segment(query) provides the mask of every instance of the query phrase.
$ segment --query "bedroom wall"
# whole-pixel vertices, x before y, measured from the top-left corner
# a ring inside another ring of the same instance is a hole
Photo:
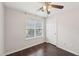
[[[78,48],[79,42],[79,8],[75,8],[73,9],[68,11],[63,13],[64,14],[59,15],[56,19],[57,20],[57,24],[58,38],[58,44],[57,45],[62,48],[71,52],[77,55],[79,55],[79,46]]]
[[[5,19],[5,28],[6,26],[5,31],[5,54],[8,54],[21,50],[35,45],[45,42],[44,40],[45,36],[37,38],[27,40],[25,36],[25,32],[26,20],[28,20],[28,17],[35,18],[33,19],[44,21],[44,18],[40,17],[30,14],[26,14],[23,12],[16,10],[8,8],[6,8],[5,12],[6,16],[5,14],[6,18]],[[43,32],[43,34],[44,34],[44,33]]]
[[[3,55],[4,55],[4,8],[2,3],[0,3],[0,56]]]
[[[47,30],[48,34],[47,35],[48,37],[47,38],[49,42],[59,47],[60,48],[61,48],[68,51],[77,55],[79,55],[79,46],[78,48],[79,42],[79,7],[77,7],[70,10],[64,11],[63,12],[58,14],[58,13],[53,16],[54,17],[50,16],[51,17],[50,21],[48,17],[47,21],[48,19],[47,24],[49,24],[50,27],[49,28],[50,30]],[[55,31],[51,29],[54,29],[54,26],[53,25],[55,22],[56,26],[56,36],[57,40],[56,38],[56,44],[54,43],[55,41],[53,38],[54,34],[53,34]],[[56,20],[54,23],[53,22],[52,20]],[[48,27],[46,28],[48,29]]]

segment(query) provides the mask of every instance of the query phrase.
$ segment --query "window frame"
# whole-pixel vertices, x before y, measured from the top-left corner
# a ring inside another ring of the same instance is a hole
[[[36,21],[38,21],[42,22],[39,24],[41,24],[41,28],[35,28],[34,26],[34,33],[34,37],[27,37],[29,38],[25,37],[27,40],[29,39],[33,39],[43,37],[43,32],[44,28],[43,30],[44,26],[44,22],[40,20],[33,19],[29,19],[25,21],[29,22],[28,21],[30,20],[38,22]],[[36,29],[41,29],[41,35],[39,36],[36,35]],[[27,27],[27,24],[26,24],[25,31],[28,30],[26,27]],[[29,28],[29,29],[33,29],[33,28]],[[25,32],[25,36],[27,35]]]

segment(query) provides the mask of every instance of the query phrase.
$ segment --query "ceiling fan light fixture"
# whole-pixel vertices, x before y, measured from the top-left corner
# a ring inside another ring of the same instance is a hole
[[[51,2],[44,2],[43,6],[38,10],[41,10],[43,12],[47,12],[45,13],[50,14],[50,12],[52,8],[63,9],[64,6],[62,5],[55,4],[51,4]]]
[[[46,10],[46,6],[44,5],[43,4],[43,9]]]

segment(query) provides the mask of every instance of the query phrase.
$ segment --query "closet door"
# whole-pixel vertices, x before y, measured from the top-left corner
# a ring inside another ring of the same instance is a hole
[[[57,38],[56,30],[56,23],[55,19],[47,19],[46,24],[46,32],[47,42],[52,44],[55,45],[56,45],[57,41],[57,40],[56,36]]]

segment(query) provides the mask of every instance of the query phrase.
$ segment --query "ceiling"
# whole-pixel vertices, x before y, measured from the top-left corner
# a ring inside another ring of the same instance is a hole
[[[38,11],[38,9],[42,6],[43,2],[6,2],[2,3],[5,4],[3,5],[9,8],[11,8],[17,10],[26,12],[34,14],[39,16],[46,17],[47,15],[47,14],[41,11]],[[51,14],[56,13],[62,13],[60,12],[68,10],[79,7],[79,3],[77,2],[57,2],[59,3],[53,2],[55,3],[51,2],[54,4],[57,4],[64,5],[64,9],[58,9],[52,8],[51,13]]]

